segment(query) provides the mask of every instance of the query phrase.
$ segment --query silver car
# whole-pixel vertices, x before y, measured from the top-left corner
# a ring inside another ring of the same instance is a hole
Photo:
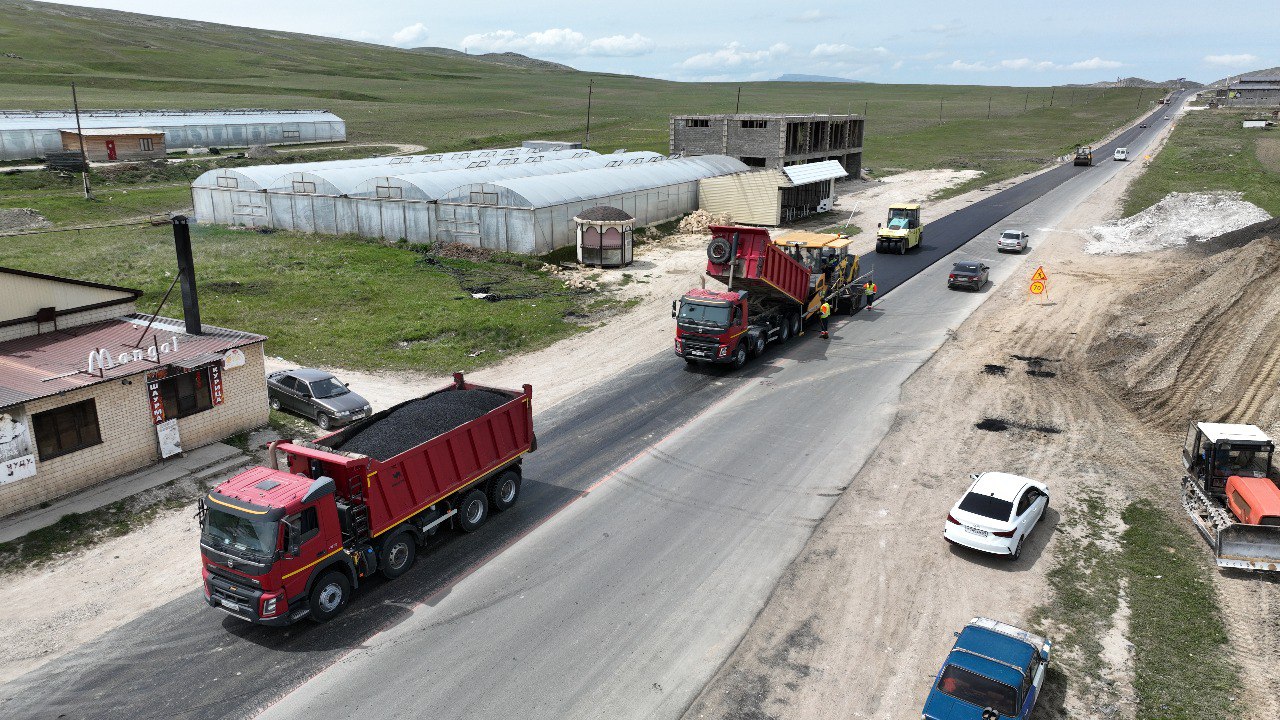
[[[270,407],[275,410],[285,410],[313,419],[320,428],[325,430],[361,419],[371,414],[371,406],[367,400],[351,390],[330,373],[316,369],[301,368],[274,372],[267,376],[267,388]]]
[[[1001,234],[997,241],[997,249],[1000,253],[1008,251],[1020,253],[1025,249],[1028,234],[1020,230],[1005,230]]]

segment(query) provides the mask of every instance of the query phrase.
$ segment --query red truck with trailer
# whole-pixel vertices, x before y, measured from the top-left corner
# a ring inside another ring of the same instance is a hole
[[[459,372],[450,386],[383,411],[312,442],[280,442],[270,445],[269,467],[254,467],[222,483],[202,498],[199,506],[203,585],[207,603],[242,619],[266,625],[287,625],[306,617],[323,623],[342,611],[357,586],[375,573],[394,579],[411,567],[418,548],[446,522],[467,533],[478,529],[492,513],[512,507],[520,495],[522,455],[535,450],[530,384],[518,392],[468,384]],[[282,458],[287,469],[277,469]]]
[[[802,239],[788,242],[789,235],[774,241],[763,227],[712,226],[706,274],[728,286],[724,291],[693,289],[672,304],[672,315],[676,320],[675,354],[688,362],[728,363],[740,368],[749,358],[761,354],[769,342],[784,342],[800,334],[805,322],[819,313],[823,301],[831,301],[839,311],[856,312],[863,298],[856,285],[859,259],[848,252],[849,239],[838,236],[820,237],[804,234]]]

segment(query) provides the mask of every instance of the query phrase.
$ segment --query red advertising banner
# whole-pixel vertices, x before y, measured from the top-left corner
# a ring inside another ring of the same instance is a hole
[[[149,373],[147,377],[147,386],[152,416],[154,424],[159,425],[165,421],[165,416],[162,398],[159,385],[160,377],[158,373]]]
[[[213,405],[216,406],[222,404],[224,400],[221,367],[217,364],[209,365],[210,375],[210,388]]]

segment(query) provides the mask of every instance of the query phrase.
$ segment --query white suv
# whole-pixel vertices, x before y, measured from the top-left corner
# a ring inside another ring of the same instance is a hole
[[[1023,251],[1026,245],[1027,233],[1020,230],[1004,230],[1001,234],[997,241],[997,248],[998,252],[1010,251],[1019,253]]]
[[[1114,161],[1127,161],[1128,158],[1127,149],[1128,148],[1120,147],[1115,149],[1113,156]]]

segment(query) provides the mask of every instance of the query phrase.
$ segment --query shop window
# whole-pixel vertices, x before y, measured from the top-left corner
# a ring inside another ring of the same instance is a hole
[[[140,151],[153,151],[153,138],[143,138],[139,140],[140,146]]]
[[[185,417],[211,409],[213,405],[208,368],[202,368],[198,370],[164,378],[159,384],[166,419]]]
[[[101,438],[96,411],[96,403],[92,398],[81,402],[39,413],[34,413],[32,417],[40,460],[46,460],[101,443]]]

